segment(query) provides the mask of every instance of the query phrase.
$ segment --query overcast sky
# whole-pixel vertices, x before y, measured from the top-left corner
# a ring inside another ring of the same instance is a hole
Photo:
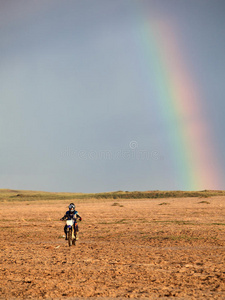
[[[0,188],[21,189],[70,192],[98,192],[122,190],[189,190],[194,187],[180,179],[186,170],[178,167],[182,162],[175,162],[173,145],[167,143],[171,128],[160,111],[153,80],[148,80],[155,75],[148,70],[154,62],[144,52],[145,48],[141,33],[149,20],[168,20],[174,26],[181,54],[200,96],[201,106],[200,117],[204,119],[209,134],[208,139],[213,155],[213,163],[216,169],[216,183],[203,182],[197,189],[225,189],[225,137],[224,133],[225,91],[225,0],[157,0],[152,1],[118,0],[0,0],[0,115]],[[191,166],[193,174],[196,166]],[[200,171],[204,174],[204,165]]]

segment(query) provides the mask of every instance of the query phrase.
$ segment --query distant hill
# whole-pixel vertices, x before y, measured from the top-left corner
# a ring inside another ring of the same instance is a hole
[[[63,193],[36,191],[15,190],[5,189],[0,189],[0,202],[31,201],[39,201],[62,200],[75,200],[78,202],[87,202],[95,200],[103,201],[113,199],[143,199],[150,198],[148,199],[165,198],[173,198],[194,197],[207,198],[213,196],[225,196],[225,191],[215,190],[191,191],[160,191],[156,190],[154,191],[120,191],[101,193]]]

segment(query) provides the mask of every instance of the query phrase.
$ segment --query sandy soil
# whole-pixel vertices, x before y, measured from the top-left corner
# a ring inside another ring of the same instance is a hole
[[[67,209],[68,202],[30,202],[0,203],[1,244],[0,299],[70,299],[85,298],[112,299],[136,298],[157,299],[225,299],[225,239],[224,235],[225,223],[225,198],[217,197],[204,199],[196,198],[116,201],[101,203],[87,203],[77,205],[77,210],[84,219],[79,225],[80,230],[79,239],[76,246],[69,247],[63,236],[63,229],[64,223],[59,221]]]

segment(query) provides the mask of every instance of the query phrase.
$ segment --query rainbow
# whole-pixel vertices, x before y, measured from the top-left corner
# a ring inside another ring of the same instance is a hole
[[[220,169],[215,152],[215,148],[212,139],[213,136],[207,121],[203,116],[204,109],[202,109],[204,104],[203,98],[192,79],[192,74],[187,63],[182,55],[184,52],[182,47],[181,40],[171,21],[165,21],[154,20],[149,17],[139,22],[139,32],[141,41],[142,53],[144,52],[146,72],[151,72],[154,82],[160,114],[165,121],[167,127],[169,148],[169,152],[172,158],[172,165],[176,170],[177,178],[175,178],[178,189],[189,190],[218,189],[222,186]]]

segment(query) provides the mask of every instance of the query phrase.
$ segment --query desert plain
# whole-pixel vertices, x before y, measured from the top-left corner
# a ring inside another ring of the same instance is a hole
[[[203,199],[198,197],[184,198],[152,199],[129,199],[87,200],[78,203],[74,200],[77,210],[83,219],[79,224],[79,239],[75,246],[69,247],[65,240],[63,228],[64,224],[60,219],[66,211],[69,204],[73,200],[30,201],[0,202],[1,245],[0,250],[0,299],[124,299],[128,298],[139,299],[225,299],[225,196]]]

